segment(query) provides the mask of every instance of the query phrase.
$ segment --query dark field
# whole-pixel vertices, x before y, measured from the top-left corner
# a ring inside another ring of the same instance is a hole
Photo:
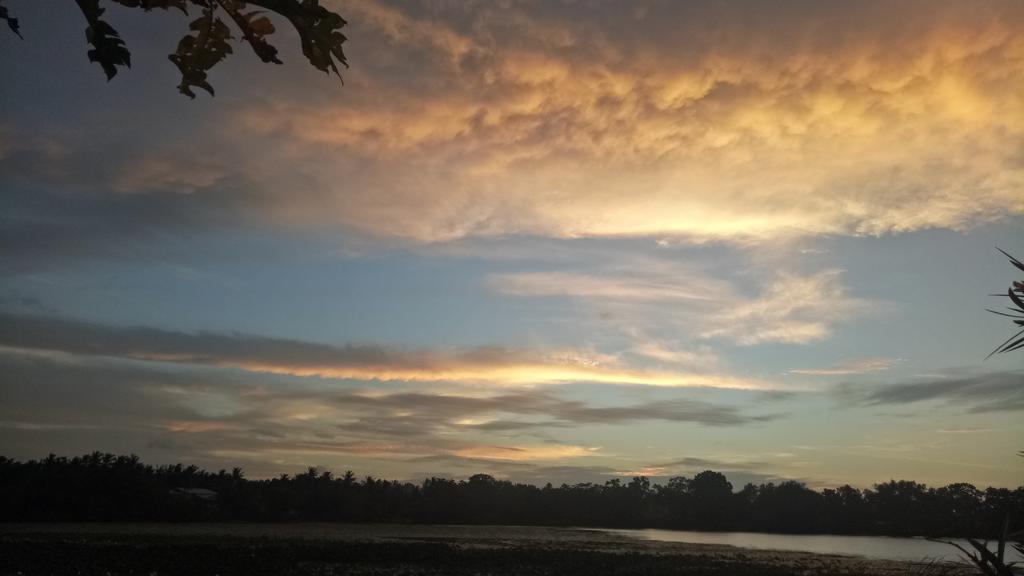
[[[0,574],[49,575],[207,575],[330,575],[337,574],[422,575],[539,574],[562,575],[624,574],[633,575],[774,575],[821,574],[856,575],[966,575],[972,573],[962,566],[906,563],[793,552],[771,552],[720,546],[637,541],[587,530],[508,527],[463,527],[324,525],[118,525],[0,525]]]

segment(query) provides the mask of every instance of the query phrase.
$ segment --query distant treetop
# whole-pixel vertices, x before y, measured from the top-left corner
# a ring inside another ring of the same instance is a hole
[[[148,12],[154,9],[177,9],[186,14],[198,12],[200,16],[189,24],[189,32],[179,42],[175,51],[168,56],[181,72],[180,92],[194,99],[193,86],[214,95],[214,90],[207,78],[208,71],[234,51],[229,41],[233,39],[232,28],[225,20],[233,22],[242,38],[263,62],[281,64],[277,49],[266,40],[276,30],[266,13],[275,13],[287,19],[299,34],[302,52],[313,66],[326,73],[334,73],[340,77],[338,65],[349,66],[341,45],[348,39],[339,31],[348,23],[341,16],[321,6],[318,0],[103,0]],[[119,66],[131,67],[131,55],[120,35],[109,23],[102,19],[105,9],[100,6],[101,0],[75,0],[87,22],[86,41],[92,47],[87,53],[89,60],[99,64],[109,80],[116,76]],[[5,21],[13,33],[21,37],[18,19],[11,16],[4,0],[0,0],[0,20]]]

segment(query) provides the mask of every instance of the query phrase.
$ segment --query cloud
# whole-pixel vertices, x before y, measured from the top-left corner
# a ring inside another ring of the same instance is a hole
[[[358,407],[363,411],[357,419],[339,426],[348,432],[375,435],[413,436],[444,427],[459,430],[501,431],[576,426],[588,424],[623,424],[648,420],[658,420],[670,422],[689,422],[712,426],[734,426],[771,420],[770,416],[746,415],[735,407],[685,399],[670,399],[644,403],[613,406],[594,406],[578,401],[560,399],[540,390],[487,397],[407,392],[388,394],[340,394],[333,397],[333,402],[340,406]],[[520,420],[509,420],[507,416],[518,416]]]
[[[859,374],[887,370],[900,360],[889,358],[866,358],[843,362],[827,368],[807,369],[794,369],[789,371],[790,374],[806,375],[813,376],[830,376]]]
[[[727,286],[724,282],[707,279],[701,283],[678,276],[652,277],[602,276],[565,272],[525,272],[523,273],[499,274],[490,277],[490,285],[500,293],[517,296],[567,296],[579,298],[649,302],[681,300],[686,301],[705,301],[716,299]]]
[[[635,330],[628,330],[633,340],[633,344],[629,351],[635,355],[653,360],[664,365],[687,366],[705,369],[715,369],[719,363],[718,357],[709,346],[699,346],[694,349],[686,349],[672,342],[650,337]]]
[[[778,272],[768,278],[759,295],[750,296],[731,283],[702,272],[667,261],[655,261],[625,269],[611,270],[604,274],[558,272],[499,274],[491,277],[490,286],[502,293],[521,297],[568,296],[601,307],[615,305],[627,307],[629,315],[651,323],[668,318],[695,331],[704,339],[727,339],[742,345],[755,345],[774,342],[803,344],[828,339],[834,325],[851,320],[872,309],[872,303],[849,295],[841,280],[842,270],[826,270],[807,275]],[[636,326],[626,326],[625,330],[634,341],[633,353],[669,364],[707,364],[709,354],[698,354],[649,336]]]
[[[233,207],[235,188],[219,181],[220,186],[199,193],[178,187],[160,192],[144,191],[113,193],[82,188],[74,183],[61,181],[41,186],[39,182],[24,186],[8,177],[0,158],[0,181],[3,185],[0,204],[0,275],[9,276],[91,260],[104,260],[117,262],[183,260],[222,255],[227,247],[203,242],[229,224],[238,228],[251,221],[248,217],[250,209]],[[98,158],[86,158],[75,164],[77,168],[65,166],[71,180],[88,181],[86,174],[95,164],[101,172],[106,162]],[[12,170],[27,163],[23,158],[10,161]]]
[[[192,368],[4,349],[0,351],[0,430],[0,453],[10,456],[38,457],[58,446],[66,453],[102,450],[139,453],[163,461],[171,458],[205,462],[220,466],[244,462],[257,473],[276,474],[278,469],[327,462],[338,465],[372,461],[374,469],[415,459],[457,459],[480,464],[479,469],[493,470],[492,464],[558,463],[580,458],[610,458],[598,447],[556,442],[542,434],[547,429],[657,421],[687,423],[709,426],[740,426],[765,422],[769,417],[748,414],[735,407],[679,398],[614,406],[601,406],[536,389],[488,395],[399,392],[339,385],[329,386],[307,379],[204,368]],[[516,423],[508,426],[486,426],[495,422]]]
[[[1006,371],[969,375],[959,375],[951,374],[945,377],[899,382],[874,386],[861,386],[853,384],[844,384],[839,389],[840,397],[868,406],[886,406],[908,404],[929,401],[940,401],[963,408],[970,413],[982,413],[1024,410],[1024,371]]]
[[[991,428],[969,427],[959,427],[955,428],[941,428],[936,431],[943,434],[984,434],[996,431],[997,430]]]
[[[869,305],[866,301],[848,296],[839,279],[841,271],[829,270],[809,276],[796,276],[782,273],[770,284],[762,295],[746,301],[738,301],[722,312],[713,320],[716,325],[702,333],[705,338],[730,338],[742,345],[754,345],[767,342],[806,343],[826,339],[830,334],[832,324],[851,319],[854,315],[867,309]]]
[[[383,346],[355,345],[338,346],[241,334],[225,334],[208,332],[188,333],[141,327],[119,327],[52,317],[0,313],[0,345],[15,348],[53,351],[79,355],[237,368],[257,372],[342,379],[419,382],[450,382],[507,386],[527,386],[579,382],[676,387],[714,387],[751,389],[772,388],[772,383],[730,376],[641,369],[622,365],[613,358],[585,351],[544,351],[489,347],[411,351]]]
[[[191,194],[212,188],[222,183],[231,171],[208,161],[196,160],[183,161],[178,154],[171,156],[144,156],[127,165],[114,179],[113,190],[129,194],[151,192],[175,192],[185,194]]]
[[[298,201],[293,191],[278,197],[277,210],[291,222],[344,224],[369,234],[429,242],[472,236],[526,234],[557,237],[653,235],[694,239],[752,240],[805,235],[874,235],[937,228],[959,229],[1024,210],[1018,191],[1024,175],[1016,150],[1024,132],[1012,119],[1022,114],[1020,68],[1022,8],[1009,0],[978,9],[955,2],[827,4],[794,1],[770,8],[700,2],[652,6],[641,22],[611,4],[581,13],[543,4],[447,6],[423,10],[363,1],[350,7],[365,16],[364,41],[371,47],[342,104],[284,98],[250,105],[236,118],[242,133],[281,138],[310,170],[313,186]],[[357,163],[326,163],[337,156],[360,159]]]
[[[524,446],[476,446],[454,450],[453,455],[461,457],[488,460],[495,460],[519,462],[524,461],[539,461],[580,457],[594,454],[598,449],[578,446],[561,445]]]
[[[606,3],[586,10],[545,3],[400,4],[364,0],[338,4],[357,24],[359,49],[342,90],[310,91],[305,82],[237,82],[238,103],[217,116],[182,122],[178,115],[148,132],[87,125],[54,128],[26,118],[9,120],[0,136],[0,178],[7,188],[87,189],[95,195],[131,193],[180,213],[208,213],[207,225],[250,223],[357,233],[373,238],[428,243],[469,237],[546,236],[558,238],[648,236],[676,241],[758,241],[799,236],[891,234],[935,228],[961,229],[1024,212],[1022,148],[1021,58],[1024,9],[1014,0],[987,2],[982,8],[956,1],[823,3],[796,0],[777,4],[696,2],[653,4],[639,21],[627,7]],[[141,223],[166,218],[157,207],[140,213]],[[162,128],[171,139],[151,141]]]

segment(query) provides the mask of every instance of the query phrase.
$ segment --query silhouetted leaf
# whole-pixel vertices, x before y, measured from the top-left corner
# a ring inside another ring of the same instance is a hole
[[[232,38],[229,27],[219,18],[215,17],[214,7],[204,9],[202,16],[191,23],[190,28],[196,34],[183,37],[179,43],[177,51],[168,58],[177,66],[182,75],[179,91],[191,98],[195,98],[195,94],[190,88],[194,86],[203,89],[213,96],[214,90],[207,80],[207,72],[215,65],[233,51],[227,40]]]
[[[130,8],[141,8],[146,11],[154,9],[163,9],[176,8],[187,14],[187,0],[112,0],[112,1]]]
[[[19,24],[17,19],[10,16],[8,9],[0,0],[0,19],[5,21],[13,33],[22,39],[19,29]]]
[[[90,61],[100,64],[108,80],[112,79],[117,73],[117,66],[131,67],[130,54],[116,30],[106,22],[100,19],[104,11],[99,5],[97,0],[76,0],[88,23],[86,34],[87,42],[94,47],[86,53]]]
[[[1024,334],[1024,330],[1020,331],[1009,338],[1001,344],[986,357],[986,359],[997,353],[1006,352],[1006,347],[1011,341],[1020,336]]]
[[[242,12],[246,3],[240,0],[221,0],[220,4],[228,13],[242,32],[244,37],[257,55],[264,62],[283,64],[277,57],[277,49],[266,41],[264,37],[276,31],[269,18],[261,15],[263,11]]]
[[[1010,288],[1007,293],[1008,297],[1020,308],[1024,309],[1024,300],[1016,294],[1014,289]]]
[[[1004,347],[1002,351],[1007,352],[1012,351],[1024,347],[1024,337],[1023,337]]]
[[[1008,313],[992,310],[987,310],[995,314],[1011,318],[1014,325],[1024,327],[1024,307],[1024,281],[1013,281],[1005,294],[993,294],[993,296],[1006,297],[1017,307],[1007,307]],[[989,354],[986,359],[997,353],[1010,352],[1024,348],[1024,338],[1017,339],[1024,331],[1021,331],[1009,338]],[[996,249],[1009,258],[1010,262],[1017,268],[1024,272],[1024,264],[1003,250],[997,247]]]
[[[341,45],[348,39],[339,31],[348,23],[340,16],[319,5],[319,0],[250,0],[249,3],[277,12],[288,19],[299,34],[303,53],[314,67],[328,73],[333,71],[340,79],[340,74],[335,60],[343,66],[349,66]]]
[[[996,247],[997,251],[998,250],[1009,258],[1012,264],[1020,270],[1024,272],[1024,263],[1023,263],[1000,248]]]
[[[1008,314],[1003,312],[990,309],[986,309],[986,311],[999,315],[1012,318],[1022,318],[1023,316],[1016,314]],[[1015,309],[1009,308],[1007,310],[1016,311]]]
[[[187,14],[190,6],[201,8],[203,16],[189,24],[192,33],[181,39],[175,52],[169,57],[183,75],[178,91],[194,99],[193,87],[201,88],[212,95],[214,91],[207,78],[208,71],[233,51],[227,41],[233,38],[230,29],[215,13],[218,9],[224,10],[238,27],[246,41],[263,62],[281,64],[277,49],[265,39],[276,31],[266,12],[276,13],[287,19],[299,34],[302,51],[312,65],[320,70],[340,75],[338,65],[349,66],[341,45],[348,39],[339,30],[347,24],[341,16],[321,6],[318,0],[108,0],[121,6],[145,11],[175,9]],[[75,0],[87,21],[86,38],[92,48],[88,52],[89,60],[100,64],[108,80],[117,74],[119,66],[131,67],[131,55],[117,31],[100,17],[105,13],[98,0]],[[10,16],[4,0],[0,0],[0,16],[16,34],[20,36],[18,20]],[[248,5],[260,7],[265,10],[246,11]]]

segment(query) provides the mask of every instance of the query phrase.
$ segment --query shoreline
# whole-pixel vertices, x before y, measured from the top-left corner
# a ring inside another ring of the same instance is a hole
[[[585,528],[329,524],[61,524],[0,524],[0,574],[72,574],[84,568],[117,574],[139,573],[170,574],[261,574],[272,568],[296,575],[350,573],[397,574],[471,573],[476,574],[562,574],[629,573],[630,569],[649,574],[779,574],[899,575],[916,574],[963,576],[975,574],[968,565],[946,562],[881,560],[849,555],[747,548],[718,544],[698,544],[635,539]],[[95,566],[83,566],[87,558]]]

